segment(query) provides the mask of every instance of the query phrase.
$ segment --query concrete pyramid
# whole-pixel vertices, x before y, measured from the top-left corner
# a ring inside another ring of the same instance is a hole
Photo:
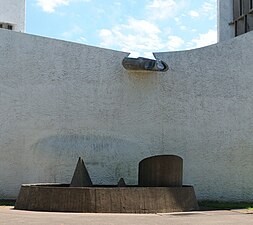
[[[120,178],[119,182],[118,180],[118,187],[126,187],[126,184],[123,178]]]
[[[71,181],[70,186],[71,187],[88,187],[92,186],[92,182],[88,172],[85,166],[83,159],[80,157],[79,157],[74,174]]]

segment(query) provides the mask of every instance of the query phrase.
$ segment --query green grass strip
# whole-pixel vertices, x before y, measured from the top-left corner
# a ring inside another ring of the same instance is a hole
[[[253,210],[253,203],[251,202],[231,202],[213,201],[200,201],[199,204],[200,207],[209,209],[218,210],[223,210],[240,209],[244,209]]]
[[[0,206],[14,206],[15,204],[15,200],[0,200]]]

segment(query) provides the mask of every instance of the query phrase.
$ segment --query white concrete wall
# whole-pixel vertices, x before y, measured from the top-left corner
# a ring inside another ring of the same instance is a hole
[[[23,32],[25,31],[25,0],[0,0],[0,23],[5,22],[3,23],[8,23],[13,24],[13,29],[14,31]]]
[[[229,25],[233,20],[233,0],[219,0],[217,1],[218,7],[217,5],[218,10],[218,14],[217,12],[218,17],[217,22],[218,20],[218,42],[225,41],[235,37],[235,30],[234,25]]]
[[[252,32],[226,42],[200,49],[182,52],[156,54],[170,66],[170,71],[163,73],[137,73],[125,71],[120,63],[127,53],[119,52],[3,30],[0,33],[0,168],[0,198],[17,197],[19,186],[23,183],[50,182],[70,182],[78,157],[83,156],[93,182],[97,184],[116,184],[120,177],[124,177],[128,185],[137,183],[138,162],[145,157],[160,154],[176,154],[184,158],[184,184],[194,184],[198,199],[235,200],[253,200],[253,100],[252,96],[253,90],[253,57]]]

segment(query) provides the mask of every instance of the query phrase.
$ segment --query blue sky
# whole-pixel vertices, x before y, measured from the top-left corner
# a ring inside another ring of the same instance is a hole
[[[102,0],[27,0],[26,7],[27,13],[26,32],[33,34],[71,41],[90,45],[131,52],[133,57],[141,56],[148,57],[152,57],[152,52],[175,51],[196,48],[211,44],[217,42],[217,31],[216,0],[112,0],[108,1]]]

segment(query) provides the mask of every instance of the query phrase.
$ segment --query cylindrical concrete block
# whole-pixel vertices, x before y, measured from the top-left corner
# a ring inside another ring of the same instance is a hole
[[[138,182],[139,186],[146,187],[181,187],[182,185],[183,169],[183,160],[181,157],[173,155],[161,155],[159,156],[155,156],[147,158],[143,160],[139,163],[139,169]]]

